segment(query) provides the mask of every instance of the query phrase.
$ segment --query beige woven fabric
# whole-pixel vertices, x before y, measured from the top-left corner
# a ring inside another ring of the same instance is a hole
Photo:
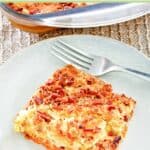
[[[88,34],[104,36],[111,37],[115,39],[117,39],[131,45],[135,47],[149,57],[150,57],[150,15],[147,15],[137,19],[122,23],[114,25],[103,27],[90,28],[80,29],[62,29],[55,31],[47,33],[41,34],[36,34],[24,32],[19,30],[12,26],[5,16],[0,12],[0,64],[4,63],[8,58],[18,51],[22,50],[22,48],[26,47],[32,44],[44,39],[62,35],[77,34]]]

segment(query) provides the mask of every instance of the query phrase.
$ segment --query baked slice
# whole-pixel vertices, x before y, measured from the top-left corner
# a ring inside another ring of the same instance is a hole
[[[131,98],[129,98],[122,94],[121,95],[113,93],[111,85],[106,83],[99,79],[84,72],[77,69],[71,65],[67,65],[67,66],[55,72],[52,78],[51,78],[42,86],[38,90],[33,96],[25,108],[19,112],[15,120],[14,126],[16,131],[20,132],[30,139],[37,143],[44,145],[48,150],[116,150],[119,144],[126,134],[128,121],[131,119],[135,105],[135,101]]]

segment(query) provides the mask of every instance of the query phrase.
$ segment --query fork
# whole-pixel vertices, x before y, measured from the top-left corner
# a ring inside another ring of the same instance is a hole
[[[114,63],[106,57],[98,56],[86,53],[68,44],[61,40],[57,40],[52,47],[52,49],[51,53],[58,58],[64,62],[68,64],[71,64],[77,67],[78,68],[83,70],[95,76],[100,76],[112,71],[121,71],[133,74],[134,75],[143,79],[150,81],[150,73],[147,73],[143,72],[130,68],[124,67]]]

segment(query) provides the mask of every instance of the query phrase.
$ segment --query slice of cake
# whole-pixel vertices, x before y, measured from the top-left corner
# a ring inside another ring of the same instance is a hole
[[[116,150],[119,144],[125,136],[127,129],[128,121],[131,119],[135,105],[135,101],[131,98],[129,98],[122,94],[121,95],[113,93],[111,85],[97,78],[82,71],[77,69],[71,65],[67,65],[67,66],[55,72],[52,78],[48,79],[48,81],[42,86],[41,86],[33,96],[25,108],[19,112],[15,120],[14,126],[16,131],[22,133],[28,138],[32,140],[37,143],[44,145],[48,150]]]

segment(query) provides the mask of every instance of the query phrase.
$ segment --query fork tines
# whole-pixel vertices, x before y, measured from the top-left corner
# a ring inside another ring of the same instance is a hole
[[[92,64],[93,58],[89,55],[81,50],[78,49],[72,46],[71,46],[63,41],[61,40],[57,40],[52,47],[52,54],[56,56],[58,58],[64,62],[68,64],[72,64],[77,67],[81,69],[89,70],[89,69]]]

